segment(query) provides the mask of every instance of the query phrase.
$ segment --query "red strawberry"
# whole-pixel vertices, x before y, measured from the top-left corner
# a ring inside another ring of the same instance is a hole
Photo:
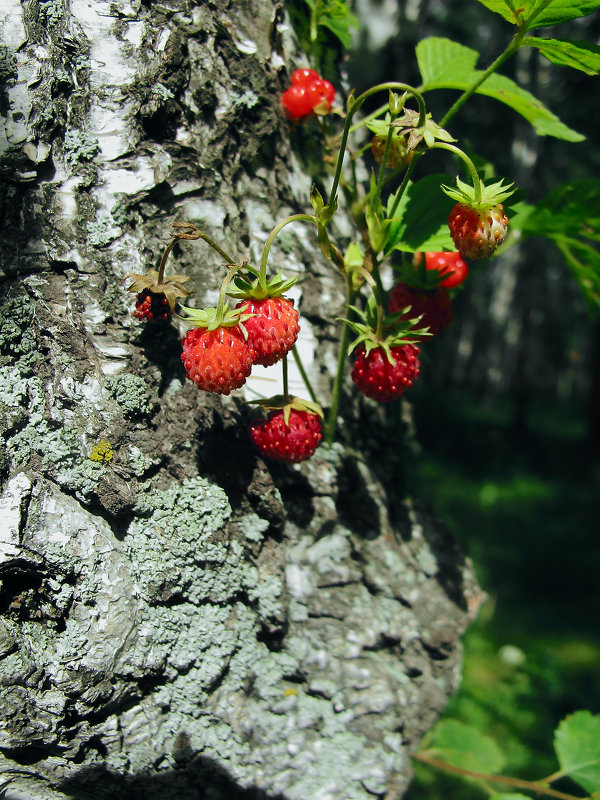
[[[330,111],[335,95],[335,88],[330,82],[324,79],[314,70],[306,68],[296,70],[292,73],[291,80],[292,85],[282,94],[281,101],[291,119],[300,119],[309,115],[313,110],[317,114],[326,114]]]
[[[314,113],[327,114],[330,110],[335,97],[335,88],[329,81],[320,78],[307,85],[307,93],[311,100]]]
[[[392,290],[389,301],[389,313],[397,313],[410,306],[409,310],[398,318],[404,320],[422,316],[416,327],[429,329],[429,334],[435,335],[448,326],[453,319],[451,299],[447,290],[441,286],[430,290],[415,288],[399,281]]]
[[[448,221],[451,236],[456,247],[462,256],[474,259],[485,258],[491,255],[503,241],[508,227],[508,218],[504,213],[503,202],[515,192],[511,184],[504,186],[502,180],[487,186],[477,179],[476,186],[470,186],[457,178],[457,188],[441,185],[442,191],[457,202],[450,213]]]
[[[291,84],[294,86],[309,86],[316,80],[320,80],[320,75],[316,70],[308,68],[300,68],[293,71],[291,75]]]
[[[310,114],[313,108],[313,102],[307,91],[307,86],[296,86],[289,87],[282,95],[281,101],[290,118],[295,119],[300,119]]]
[[[439,284],[447,289],[454,288],[464,281],[468,273],[468,268],[460,253],[452,252],[425,252],[425,265],[427,270],[437,270],[441,276],[445,274]]]
[[[293,301],[285,297],[277,296],[264,299],[252,299],[242,300],[236,305],[236,309],[241,309],[244,314],[251,314],[256,315],[246,319],[245,325],[249,339],[255,349],[255,363],[264,366],[269,366],[277,362],[289,352],[296,342],[300,330],[298,311],[294,308]]]
[[[383,347],[374,347],[367,353],[363,344],[355,352],[356,357],[351,376],[358,389],[368,397],[381,402],[389,402],[394,400],[402,394],[414,383],[420,372],[419,347],[410,344],[389,348],[392,359],[391,363]]]
[[[178,298],[187,296],[192,293],[183,286],[190,279],[183,275],[175,275],[165,278],[164,274],[165,266],[165,257],[163,256],[159,270],[149,269],[145,275],[134,273],[128,274],[125,279],[131,281],[127,289],[132,292],[136,293],[136,309],[132,315],[139,319],[147,319],[152,322],[164,321],[173,314]],[[166,252],[173,246],[171,242]]]
[[[462,203],[457,203],[451,211],[448,222],[451,236],[454,243],[461,255],[473,259],[488,258],[504,240],[508,226],[508,218],[504,213],[504,209],[502,203],[482,209],[478,209]]]
[[[153,292],[148,289],[145,289],[136,295],[136,309],[133,313],[133,316],[139,319],[147,319],[151,322],[161,322],[167,320],[173,313],[168,300],[164,293],[157,293]]]
[[[286,424],[284,408],[271,411],[266,421],[252,423],[249,431],[251,440],[263,456],[273,459],[293,463],[301,462],[312,456],[320,442],[322,437],[321,423],[319,415],[307,411],[289,410],[289,418]]]
[[[251,343],[245,339],[243,331],[239,325],[225,327],[221,326],[211,330],[202,327],[194,328],[188,331],[182,342],[183,350],[181,358],[186,370],[186,376],[196,383],[200,390],[226,395],[243,385],[250,374],[254,359],[254,349]]]

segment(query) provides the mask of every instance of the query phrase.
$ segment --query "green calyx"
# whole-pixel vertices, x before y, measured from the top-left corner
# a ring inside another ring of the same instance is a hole
[[[268,411],[275,410],[282,410],[285,424],[289,425],[290,412],[293,410],[310,413],[324,419],[324,415],[320,404],[289,395],[277,395],[270,398],[247,401]]]
[[[384,120],[376,119],[370,121],[366,123],[366,126],[371,132],[380,137],[386,137],[391,124],[389,113]],[[400,142],[405,143],[405,137],[397,128],[393,128],[393,140]]]
[[[260,271],[245,264],[243,273],[237,273],[233,280],[236,289],[227,291],[228,296],[238,299],[252,299],[261,300],[270,297],[280,297],[298,282],[299,276],[284,280],[281,272],[272,278],[261,282],[260,275]]]
[[[246,339],[247,337],[247,332],[243,324],[246,320],[255,315],[250,313],[243,313],[241,309],[232,309],[227,306],[220,305],[215,308],[196,309],[184,306],[180,306],[180,310],[184,313],[179,315],[184,321],[196,327],[205,328],[210,331],[214,330],[220,327],[233,327],[239,324]]]
[[[404,262],[401,266],[395,267],[395,275],[398,281],[407,286],[418,291],[427,292],[435,292],[439,287],[442,280],[452,273],[452,270],[426,269],[425,258],[421,255],[420,261],[416,259],[412,262]]]
[[[441,184],[441,188],[445,194],[455,201],[473,208],[480,212],[504,202],[509,197],[514,194],[513,183],[503,185],[503,179],[495,183],[486,186],[482,181],[480,185],[481,193],[480,199],[476,199],[476,191],[474,187],[463,182],[457,177],[456,179],[457,187],[449,187]]]
[[[415,326],[419,323],[421,316],[410,319],[400,319],[403,315],[409,311],[410,306],[398,312],[380,317],[378,313],[375,298],[371,296],[364,311],[353,306],[348,306],[359,318],[359,320],[343,320],[357,336],[348,347],[348,356],[360,345],[364,345],[367,356],[373,349],[379,348],[383,349],[390,363],[395,363],[390,348],[411,344],[415,344],[424,336],[430,335],[428,328],[417,329]]]
[[[427,148],[431,148],[435,144],[436,140],[444,142],[453,142],[457,140],[432,120],[431,114],[427,114],[423,125],[419,125],[419,113],[410,109],[406,109],[403,115],[390,124],[394,128],[398,129],[400,135],[407,137],[407,148],[410,150],[415,150],[424,142]]]

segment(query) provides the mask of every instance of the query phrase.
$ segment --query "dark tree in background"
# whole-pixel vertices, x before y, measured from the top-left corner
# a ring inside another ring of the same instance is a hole
[[[256,258],[274,222],[307,206],[310,181],[299,168],[279,101],[295,46],[276,0],[189,2],[5,0],[0,11],[1,60],[0,133],[2,288],[0,323],[0,792],[5,798],[272,798],[346,800],[401,796],[411,776],[409,755],[460,681],[459,637],[481,602],[470,569],[448,535],[417,504],[401,500],[402,424],[396,414],[355,418],[341,430],[344,443],[321,451],[302,467],[271,467],[258,458],[247,439],[248,409],[242,398],[207,395],[185,380],[180,358],[181,322],[155,326],[137,323],[122,279],[156,266],[176,220],[192,220],[238,258]],[[340,286],[311,238],[294,229],[273,248],[273,261],[288,274],[301,273],[302,324],[315,338],[311,376],[326,401]],[[225,268],[203,242],[185,242],[173,250],[174,269],[191,277],[197,305],[211,304]]]

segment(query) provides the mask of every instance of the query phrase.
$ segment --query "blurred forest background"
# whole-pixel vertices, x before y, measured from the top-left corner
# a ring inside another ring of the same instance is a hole
[[[445,521],[473,561],[488,600],[466,638],[463,686],[444,716],[475,725],[498,741],[508,758],[505,773],[536,779],[555,771],[551,732],[566,714],[581,707],[600,713],[600,522],[600,319],[589,307],[555,245],[536,238],[508,250],[504,256],[476,265],[455,300],[455,323],[423,349],[424,369],[411,394],[422,451],[409,473],[410,489]],[[492,99],[474,96],[449,125],[449,131],[483,162],[491,162],[498,176],[516,183],[533,203],[564,182],[600,176],[598,78],[552,65],[531,48],[525,48],[500,70],[543,101],[561,120],[588,138],[575,144],[537,135],[525,120]],[[502,51],[514,33],[510,25],[478,3],[426,0],[354,0],[353,9],[362,22],[346,65],[350,84],[358,92],[387,79],[420,85],[414,50],[416,43],[426,36],[444,36],[479,50],[483,69]],[[409,800],[475,797],[479,790],[420,766]],[[599,43],[600,12],[557,28],[537,30],[536,34]],[[434,119],[440,119],[458,93],[441,91],[426,95]],[[448,160],[428,155],[426,171],[448,171]]]

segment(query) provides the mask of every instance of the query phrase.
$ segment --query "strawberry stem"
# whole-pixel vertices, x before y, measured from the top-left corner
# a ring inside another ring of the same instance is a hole
[[[332,391],[331,405],[324,429],[324,440],[325,444],[329,445],[333,444],[337,423],[337,419],[341,395],[341,390],[347,357],[350,329],[348,323],[344,321],[339,345],[337,369]],[[346,299],[344,317],[348,316],[349,310],[355,299],[358,292],[352,290],[352,284],[351,279],[346,273]]]
[[[439,123],[440,127],[444,128],[448,122],[462,107],[466,102],[489,77],[498,70],[501,65],[520,48],[521,42],[530,26],[526,25],[517,32],[508,46],[477,79],[473,83],[468,89],[463,92],[446,113]],[[553,0],[548,0],[543,5],[543,7],[547,6]],[[540,8],[532,17],[536,16],[544,8]]]
[[[424,126],[426,118],[426,107],[422,94],[412,87],[406,84],[395,82],[391,82],[376,85],[365,91],[357,98],[349,98],[347,114],[341,139],[333,182],[327,207],[331,208],[336,200],[347,142],[350,131],[352,118],[355,112],[359,110],[367,98],[380,91],[397,89],[410,93],[415,99],[419,108],[419,115],[418,126]]]
[[[377,118],[387,111],[389,110],[389,103],[385,103],[373,112],[366,116],[361,120],[350,127],[349,134],[357,130],[364,125],[366,125],[371,121]]]
[[[390,124],[388,130],[383,154],[379,169],[378,177],[376,186],[375,195],[372,202],[375,205],[381,194],[381,190],[383,186],[383,181],[386,170],[385,165],[386,165],[392,139],[394,132]],[[398,114],[390,114],[390,123],[394,121],[397,118]]]
[[[411,176],[415,168],[417,162],[421,155],[415,152],[412,160],[406,169],[402,182],[396,194],[394,203],[388,216],[389,219],[393,219],[401,199],[408,185]]]
[[[281,229],[292,222],[297,221],[308,221],[317,224],[315,217],[307,214],[296,214],[286,218],[275,226],[269,235],[265,243],[261,259],[259,274],[259,286],[261,290],[266,291],[267,284],[266,273],[266,268],[269,252],[272,244]]]
[[[164,279],[165,269],[167,260],[172,249],[179,237],[175,236],[167,246],[164,251],[162,255],[158,270],[157,284],[159,285],[163,283]]]
[[[186,239],[193,240],[202,239],[224,258],[228,264],[232,264],[236,261],[229,255],[215,242],[208,235],[204,233],[192,223],[186,222],[173,222],[172,226],[183,230],[175,234],[175,239]]]
[[[316,403],[318,402],[317,397],[308,378],[308,377],[296,346],[295,344],[291,351],[304,384],[312,401]]]
[[[283,394],[286,399],[286,402],[288,402],[290,398],[289,394],[288,371],[288,365],[287,354],[281,359],[282,367],[282,374]]]
[[[221,284],[218,301],[216,306],[217,310],[216,317],[219,322],[222,322],[227,308],[229,308],[229,302],[227,296],[227,288],[232,279],[239,270],[241,266],[237,265],[232,265]]]
[[[481,203],[482,191],[481,182],[475,166],[473,162],[466,153],[456,146],[448,143],[441,142],[437,142],[429,149],[443,149],[453,153],[461,158],[467,167],[470,174],[475,192],[474,199],[475,204]]]

